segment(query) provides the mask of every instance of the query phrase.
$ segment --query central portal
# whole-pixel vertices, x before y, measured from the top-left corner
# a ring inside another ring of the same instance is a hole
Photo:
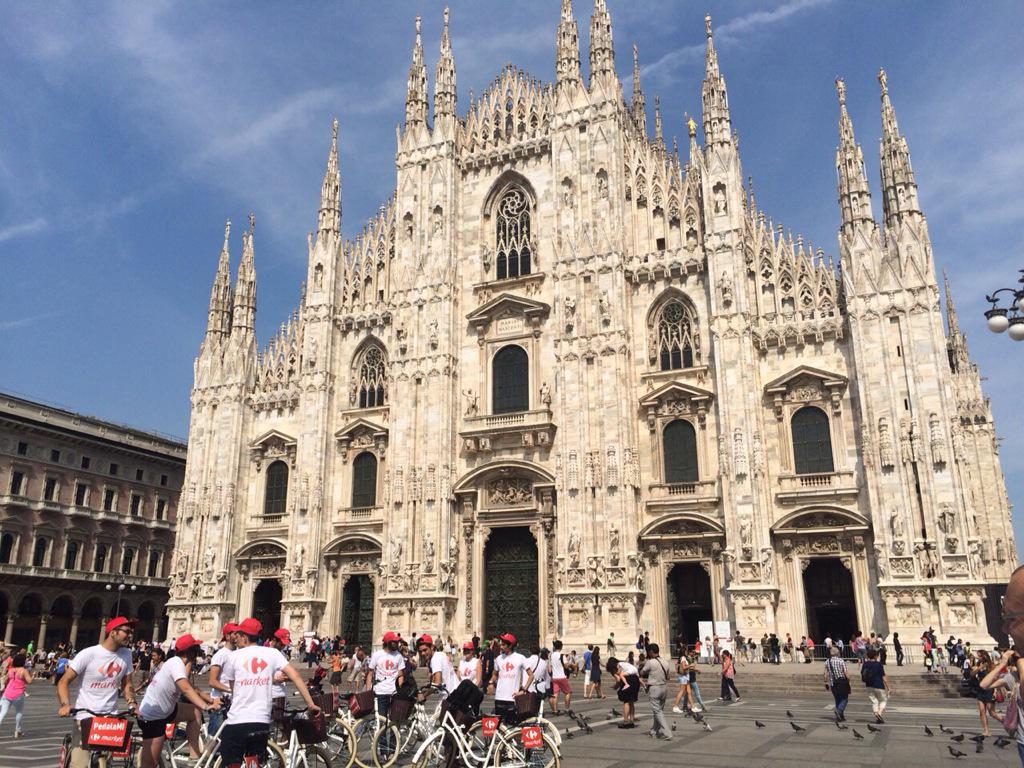
[[[667,577],[668,585],[670,635],[673,652],[678,654],[680,646],[689,646],[700,640],[698,626],[700,621],[713,621],[711,588],[709,575],[699,563],[679,563],[672,568]]]
[[[342,614],[342,629],[341,634],[350,649],[358,645],[369,650],[372,646],[372,638],[374,611],[374,586],[368,575],[353,575],[347,580],[343,589]]]
[[[540,608],[538,588],[538,552],[535,539],[527,527],[494,528],[485,548],[484,566],[485,576],[485,616],[484,637],[488,638],[509,632],[515,635],[521,649],[539,642],[539,622]]]
[[[262,624],[265,638],[271,636],[274,631],[281,626],[280,622],[281,616],[281,604],[283,593],[281,583],[276,579],[263,579],[258,583],[253,596],[253,610],[252,615]]]
[[[852,577],[849,571],[838,558],[816,558],[811,560],[803,575],[809,634],[818,644],[826,637],[841,638],[846,642],[857,631],[856,608]]]

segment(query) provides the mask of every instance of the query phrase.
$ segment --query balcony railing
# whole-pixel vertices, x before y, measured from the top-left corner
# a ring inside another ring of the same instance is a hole
[[[85,571],[70,569],[13,564],[0,564],[0,575],[57,579],[93,582],[102,584],[110,581],[115,577],[119,580],[122,575],[109,572]],[[166,588],[168,584],[168,579],[152,577],[130,575],[124,574],[124,584],[142,587]]]
[[[720,497],[717,478],[690,482],[653,484],[648,486],[649,498],[647,503],[649,511],[661,512],[675,508],[684,507],[696,507],[713,506],[717,504]]]
[[[470,452],[488,452],[500,447],[524,446],[529,447],[550,445],[555,431],[551,411],[547,408],[498,414],[489,414],[466,417],[464,421],[465,427],[460,432],[464,449]]]
[[[778,477],[778,497],[780,501],[814,498],[834,498],[856,496],[858,492],[854,472],[850,470],[825,473],[782,475]]]

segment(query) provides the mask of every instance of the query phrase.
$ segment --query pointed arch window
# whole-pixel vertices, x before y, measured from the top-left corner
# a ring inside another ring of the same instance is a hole
[[[357,395],[359,408],[372,408],[385,405],[387,397],[386,380],[387,360],[382,348],[375,344],[368,347],[362,354],[357,366]]]
[[[353,460],[353,479],[352,508],[368,508],[376,505],[377,483],[377,459],[372,453],[362,452]]]
[[[812,406],[806,406],[797,411],[792,418],[791,424],[795,469],[796,474],[832,473],[834,468],[828,416],[819,408]]]
[[[530,274],[532,265],[530,201],[525,192],[521,189],[515,187],[508,190],[498,202],[497,209],[496,251],[497,279],[513,278]]]
[[[672,299],[666,303],[659,313],[655,329],[656,339],[655,357],[658,362],[660,370],[672,370],[693,367],[700,359],[698,327],[696,313],[691,305],[679,299]]]
[[[529,360],[526,351],[517,345],[504,346],[495,356],[492,365],[492,414],[498,414],[529,410]]]
[[[274,461],[267,469],[264,508],[264,517],[279,517],[284,515],[286,509],[289,469],[287,464],[282,461]]]
[[[665,484],[693,483],[698,481],[698,464],[696,434],[694,427],[689,421],[677,419],[670,422],[663,430],[663,450],[665,470]]]

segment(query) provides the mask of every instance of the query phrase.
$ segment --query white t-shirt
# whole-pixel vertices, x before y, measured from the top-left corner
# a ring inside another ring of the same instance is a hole
[[[234,652],[228,646],[224,646],[216,651],[211,660],[210,666],[216,666],[220,667],[220,675],[222,676],[231,654]],[[211,698],[220,698],[223,692],[215,688],[211,687],[210,692]],[[226,682],[222,680],[220,682]]]
[[[106,714],[116,712],[119,692],[122,686],[125,676],[132,672],[132,657],[129,649],[121,648],[115,652],[108,651],[101,645],[95,645],[80,652],[70,661],[69,667],[74,670],[79,680],[79,688],[74,707]],[[81,712],[76,715],[76,720],[89,719],[92,715]]]
[[[460,660],[458,671],[460,680],[475,680],[480,661],[478,658],[472,657],[474,658]]]
[[[252,645],[236,649],[230,656],[221,674],[221,680],[232,685],[232,702],[227,719],[228,724],[245,723],[269,723],[271,718],[272,700],[272,676],[288,665],[287,659],[276,648]]]
[[[551,677],[554,679],[558,679],[567,678],[562,657],[562,651],[554,651],[549,655],[550,663]]]
[[[521,687],[522,675],[526,659],[522,654],[514,652],[510,654],[500,654],[495,661],[495,669],[498,675],[494,696],[496,700],[507,701],[513,701],[514,694],[518,692]]]
[[[619,672],[623,675],[639,675],[638,668],[634,665],[624,661],[619,661]]]
[[[535,693],[544,694],[548,691],[550,678],[549,675],[549,662],[536,656],[531,656],[525,666],[525,670],[532,670],[533,674],[533,682],[531,683],[530,690]]]
[[[435,673],[441,672],[441,684],[449,694],[454,690],[458,683],[452,664],[447,655],[436,651],[430,659],[430,674],[432,678]]]
[[[176,711],[179,695],[176,682],[187,677],[184,661],[179,657],[172,657],[165,662],[151,680],[139,708],[139,715],[143,720],[152,721],[166,718]]]
[[[373,689],[377,695],[387,695],[396,693],[397,687],[397,677],[405,669],[405,659],[399,651],[388,652],[382,649],[374,652],[366,663],[366,669],[374,673],[375,681]]]

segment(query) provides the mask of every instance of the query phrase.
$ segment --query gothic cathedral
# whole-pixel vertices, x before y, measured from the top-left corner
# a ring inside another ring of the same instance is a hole
[[[431,109],[418,20],[403,123],[397,137],[395,193],[354,240],[343,240],[336,121],[299,307],[261,352],[255,339],[256,275],[251,217],[233,285],[227,231],[211,294],[207,330],[196,361],[188,452],[169,605],[170,631],[212,637],[227,619],[255,614],[269,630],[278,625],[371,644],[386,630],[458,638],[511,630],[525,643],[560,637],[571,645],[650,630],[652,638],[696,640],[702,620],[728,621],[743,634],[850,635],[857,629],[914,638],[927,626],[979,642],[997,632],[999,590],[1018,561],[992,417],[946,287],[948,331],[943,328],[935,261],[908,151],[881,71],[881,222],[875,220],[862,158],[839,81],[839,264],[771,222],[745,184],[709,17],[701,124],[688,120],[689,147],[666,146],[657,101],[650,135],[635,49],[631,100],[626,101],[615,67],[611,21],[604,0],[595,0],[590,25],[588,78],[582,75],[577,27],[570,0],[562,0],[552,86],[508,66],[462,115],[456,109],[456,73],[446,10]]]

